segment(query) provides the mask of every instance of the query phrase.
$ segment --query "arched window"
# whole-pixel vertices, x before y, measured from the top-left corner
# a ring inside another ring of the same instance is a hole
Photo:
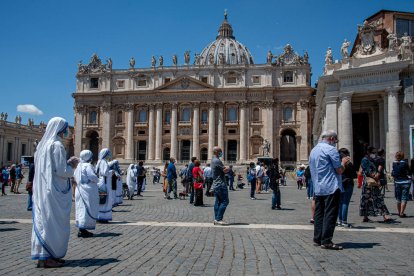
[[[237,108],[235,107],[228,107],[227,112],[227,121],[235,121],[239,120],[237,118]]]
[[[293,111],[292,107],[288,106],[290,107],[285,107],[283,111],[283,117],[284,121],[288,122],[293,121]]]
[[[91,111],[89,115],[89,123],[92,124],[97,124],[97,112],[95,111]]]
[[[258,109],[257,107],[253,109],[253,121],[260,121],[260,114],[259,107]]]
[[[190,121],[191,116],[190,112],[190,108],[186,107],[187,108],[183,108],[182,113],[181,121],[188,122]]]
[[[145,110],[140,110],[138,114],[138,122],[143,123],[147,122],[147,111]]]
[[[117,124],[119,124],[123,123],[123,114],[121,110],[117,112],[116,121]]]
[[[285,71],[284,74],[284,82],[287,83],[292,83],[293,81],[293,72],[291,71]]]
[[[201,118],[201,122],[203,123],[207,123],[208,121],[208,111],[206,110],[202,110]]]

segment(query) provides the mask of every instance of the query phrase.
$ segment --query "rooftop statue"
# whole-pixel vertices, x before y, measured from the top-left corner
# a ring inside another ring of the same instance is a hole
[[[151,62],[151,66],[154,67],[156,66],[156,60],[155,56],[152,56]]]
[[[176,67],[177,66],[178,60],[177,61],[177,56],[175,53],[172,58],[173,63]]]
[[[4,120],[4,114],[3,111],[0,115],[0,120]]]
[[[184,56],[184,61],[187,66],[190,62],[190,51],[185,51]]]
[[[389,43],[388,48],[389,51],[393,51],[397,49],[398,45],[398,39],[396,34],[394,33],[390,33],[387,37]]]
[[[162,67],[163,65],[163,56],[161,56],[163,55],[159,56],[159,66]]]
[[[196,65],[200,65],[201,59],[200,55],[197,53],[195,55],[195,63]]]
[[[272,63],[273,55],[271,51],[269,50],[267,54],[267,63],[270,64]]]
[[[135,58],[133,57],[131,57],[129,61],[130,65],[130,68],[133,69],[134,69],[135,65]]]
[[[328,47],[328,49],[326,53],[325,60],[325,65],[328,65],[333,64],[333,56],[332,52],[331,47]]]
[[[405,32],[401,39],[400,51],[401,59],[406,59],[411,58],[412,54],[411,45],[411,40],[412,42],[411,36],[410,36],[406,33]]]
[[[109,71],[112,71],[112,60],[113,59],[109,58],[105,61],[107,61],[107,67]]]
[[[348,49],[350,45],[350,42],[345,39],[344,40],[344,41],[341,47],[341,56],[343,60],[347,59],[349,58],[349,54]]]

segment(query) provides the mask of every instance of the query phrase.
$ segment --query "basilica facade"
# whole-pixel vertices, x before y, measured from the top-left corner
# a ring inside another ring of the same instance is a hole
[[[392,172],[389,167],[397,151],[403,151],[406,158],[414,158],[414,106],[413,87],[414,81],[413,45],[412,38],[414,34],[414,13],[382,10],[367,18],[357,29],[357,35],[352,47],[350,42],[344,41],[340,50],[341,58],[335,61],[330,47],[326,54],[324,75],[319,78],[316,99],[317,106],[314,118],[313,131],[314,142],[318,140],[322,131],[330,129],[337,130],[339,137],[339,147],[344,147],[349,149],[356,164],[360,162],[364,154],[364,148],[369,145],[384,149],[386,153],[388,170]]]
[[[135,59],[131,57],[129,69],[113,69],[111,58],[104,63],[95,53],[87,64],[78,64],[76,91],[73,95],[75,102],[75,152],[77,156],[82,149],[90,149],[97,155],[99,149],[107,147],[111,149],[114,157],[124,163],[140,160],[156,164],[173,157],[180,161],[187,161],[194,155],[204,161],[212,159],[212,148],[217,145],[224,149],[224,161],[244,164],[264,155],[280,158],[282,164],[289,165],[307,162],[311,144],[311,123],[313,119],[313,90],[310,85],[311,69],[306,52],[303,56],[296,53],[291,45],[287,44],[281,54],[275,56],[269,51],[265,64],[256,64],[248,48],[238,41],[233,34],[233,29],[225,16],[216,38],[191,60],[189,52],[184,53],[184,63],[180,65],[176,54],[172,58],[172,65],[164,66],[164,56],[152,57],[151,68],[135,68]]]

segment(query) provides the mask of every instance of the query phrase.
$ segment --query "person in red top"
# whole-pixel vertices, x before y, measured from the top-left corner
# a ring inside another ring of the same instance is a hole
[[[192,171],[193,178],[193,182],[195,193],[195,199],[194,206],[203,206],[203,184],[204,180],[203,176],[203,172],[200,167],[200,162],[199,160],[195,160],[194,164],[195,166]]]

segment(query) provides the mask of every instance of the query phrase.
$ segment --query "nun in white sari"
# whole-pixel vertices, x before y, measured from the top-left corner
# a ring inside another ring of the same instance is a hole
[[[36,171],[34,177],[33,184],[33,207],[32,211],[33,223],[31,245],[31,258],[38,261],[38,267],[61,267],[65,261],[61,259],[66,255],[70,232],[70,215],[72,203],[72,198],[71,187],[69,179],[73,176],[74,169],[77,165],[77,161],[73,158],[67,161],[66,156],[66,152],[61,140],[68,127],[68,123],[63,118],[55,117],[48,122],[44,136],[37,146],[34,159]]]
[[[114,163],[112,167],[114,171],[116,179],[116,189],[114,195],[114,207],[119,205],[123,203],[122,188],[122,172],[120,169],[118,160],[114,160]]]
[[[127,176],[126,180],[129,192],[129,196],[128,199],[133,199],[133,197],[137,183],[136,174],[136,172],[134,164],[130,164],[127,171]]]
[[[81,163],[79,163],[75,171],[75,177],[77,185],[75,193],[76,221],[76,227],[79,227],[78,237],[90,237],[94,235],[86,230],[91,230],[95,229],[98,214],[99,196],[98,188],[97,184],[99,180],[91,164],[93,153],[89,150],[83,150],[80,154]]]
[[[112,162],[108,163],[106,159],[109,159],[111,154],[109,149],[105,148],[100,151],[99,155],[99,159],[96,167],[96,171],[99,178],[98,187],[100,193],[106,193],[106,196],[104,202],[100,202],[99,207],[98,217],[97,221],[100,222],[105,223],[112,220],[112,207],[113,203],[112,188],[111,182],[112,172],[110,169]]]

